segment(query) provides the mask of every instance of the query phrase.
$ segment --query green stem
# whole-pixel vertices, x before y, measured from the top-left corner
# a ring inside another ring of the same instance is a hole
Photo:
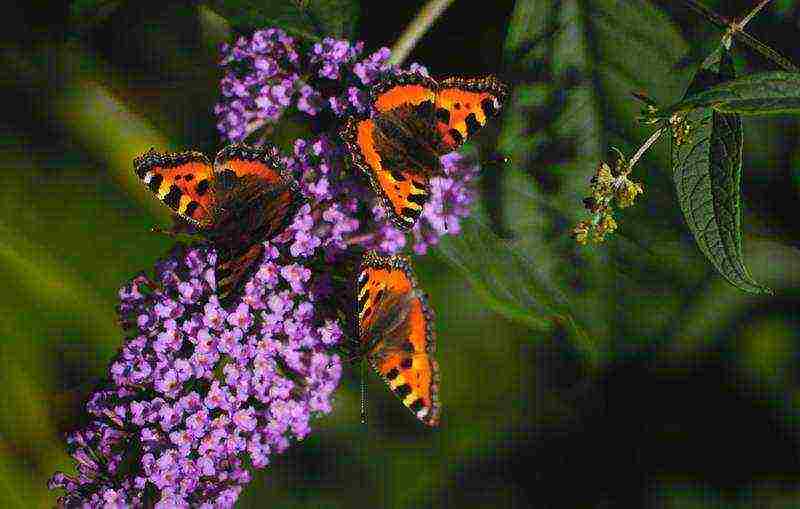
[[[638,150],[632,157],[630,161],[629,160],[628,171],[630,172],[638,161],[642,156],[661,136],[666,129],[664,126],[652,134],[648,139]]]
[[[728,48],[730,44],[731,36],[772,62],[777,66],[789,72],[800,72],[799,68],[776,51],[756,38],[744,31],[744,26],[759,12],[768,4],[770,0],[763,0],[744,18],[739,22],[731,21],[715,12],[696,0],[683,0],[688,7],[698,13],[715,26],[725,29],[726,33],[722,40]]]
[[[736,24],[740,29],[744,29],[751,19],[755,17],[771,0],[762,0],[748,15]]]
[[[399,65],[403,63],[417,43],[454,0],[430,0],[419,12],[412,22],[405,29],[392,48],[390,63]]]

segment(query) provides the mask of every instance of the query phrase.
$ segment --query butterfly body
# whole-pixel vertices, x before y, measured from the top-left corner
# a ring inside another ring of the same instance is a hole
[[[475,135],[490,118],[498,114],[507,93],[506,86],[492,77],[477,79],[449,78],[439,82],[427,77],[415,74],[403,74],[379,83],[371,90],[372,115],[350,118],[341,131],[352,164],[367,174],[374,189],[381,197],[388,216],[399,229],[406,230],[413,226],[430,196],[430,179],[442,173],[440,157],[459,148],[471,136]]]
[[[434,316],[423,291],[419,289],[408,259],[402,256],[383,257],[372,251],[365,255],[357,272],[356,287],[356,359],[365,359],[416,417],[429,426],[438,426],[440,409],[438,399],[439,376],[437,363],[432,357],[435,347]]]
[[[152,150],[134,160],[135,172],[145,185],[175,213],[176,223],[173,233],[196,232],[212,242],[217,251],[216,283],[220,300],[225,306],[236,295],[254,270],[263,252],[263,242],[276,236],[289,225],[303,200],[297,183],[289,176],[274,147],[255,148],[244,145],[232,145],[220,150],[212,164],[204,154],[193,151],[165,154]]]

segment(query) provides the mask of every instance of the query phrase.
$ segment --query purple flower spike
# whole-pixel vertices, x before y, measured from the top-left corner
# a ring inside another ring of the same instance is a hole
[[[249,291],[229,314],[220,308],[212,286],[196,276],[213,267],[208,261],[217,259],[210,248],[202,246],[176,251],[172,257],[159,263],[160,286],[140,275],[120,291],[122,320],[136,324],[129,316],[144,316],[133,336],[125,342],[109,370],[110,386],[93,394],[87,407],[91,423],[68,436],[69,451],[78,464],[78,476],[56,473],[48,486],[66,491],[59,501],[66,507],[142,507],[153,502],[158,507],[232,507],[251,475],[245,466],[266,467],[272,454],[285,450],[292,440],[300,440],[310,432],[311,417],[332,411],[330,397],[341,376],[341,360],[328,350],[342,339],[341,329],[335,317],[322,315],[314,302],[315,274],[299,259],[286,258],[286,245],[267,244],[265,259],[248,285]],[[246,303],[257,294],[261,307]]]

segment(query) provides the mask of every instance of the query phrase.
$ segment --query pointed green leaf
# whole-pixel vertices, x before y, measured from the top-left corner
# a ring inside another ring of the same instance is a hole
[[[248,31],[272,27],[282,28],[290,34],[317,40],[327,36],[347,38],[352,36],[358,16],[358,4],[352,0],[209,0],[202,3],[225,18],[237,30]]]
[[[512,241],[496,238],[487,227],[492,222],[484,215],[465,221],[462,235],[443,237],[439,250],[482,294],[491,307],[508,317],[531,325],[553,316],[570,316],[585,334],[570,338],[577,350],[602,360],[619,340],[612,332],[624,294],[620,290],[618,268],[606,248],[584,248],[570,238],[569,229],[585,217],[582,201],[588,192],[590,177],[611,144],[632,151],[650,132],[633,122],[639,107],[630,97],[631,90],[647,90],[654,98],[670,96],[686,77],[670,68],[689,50],[676,29],[664,13],[647,0],[611,0],[521,0],[515,3],[505,45],[505,75],[515,84],[504,110],[498,150],[512,160],[502,175],[504,225],[513,235]],[[626,277],[637,297],[637,309],[646,309],[637,320],[637,336],[643,338],[667,321],[664,307],[676,304],[666,298],[648,299],[638,297],[653,291],[650,283],[634,275]],[[653,215],[643,210],[641,232],[654,231]],[[656,152],[648,155],[647,165],[659,160],[666,167],[668,158]],[[658,271],[674,271],[684,278],[687,271],[676,270],[661,261]],[[635,218],[624,225],[631,237],[637,235]],[[636,213],[634,206],[624,214]],[[650,266],[644,272],[653,274]]]
[[[800,113],[800,74],[780,71],[750,74],[734,80],[728,81],[687,96],[680,102],[658,113],[658,117],[669,118],[675,113],[701,108],[710,108],[723,113],[737,113],[743,115],[768,115],[792,113]]]
[[[737,288],[754,293],[769,293],[770,290],[758,284],[749,273],[742,259],[740,195],[743,135],[741,119],[738,114],[722,113],[708,107],[693,110],[686,114],[685,121],[689,130],[686,139],[678,142],[673,135],[672,147],[673,177],[679,202],[689,228],[692,232],[700,249],[721,275]],[[690,85],[687,94],[709,85],[714,85],[736,76],[728,50],[713,54],[703,65]]]

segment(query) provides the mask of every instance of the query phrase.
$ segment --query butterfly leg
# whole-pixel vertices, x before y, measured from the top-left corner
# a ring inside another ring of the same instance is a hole
[[[151,232],[154,233],[167,235],[173,238],[180,234],[193,234],[196,232],[192,225],[185,221],[179,219],[178,216],[173,215],[173,220],[174,222],[172,227],[168,229],[164,229],[158,226],[151,227]]]

